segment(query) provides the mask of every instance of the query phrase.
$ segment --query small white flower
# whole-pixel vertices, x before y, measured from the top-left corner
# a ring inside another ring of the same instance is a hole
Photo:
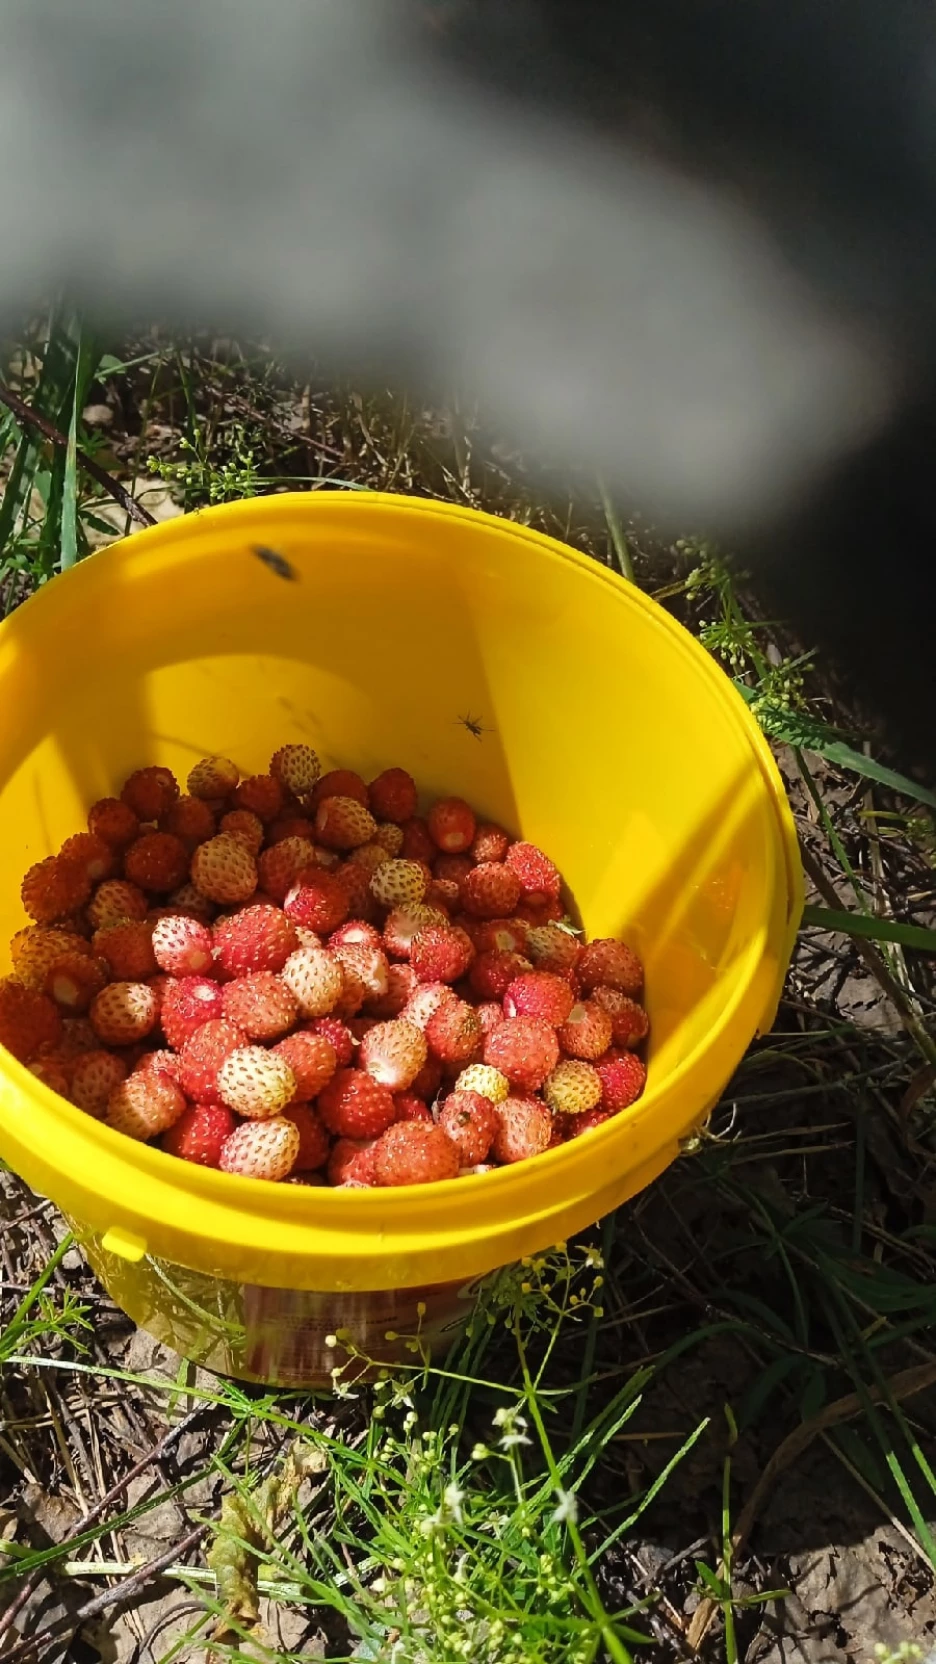
[[[558,1505],[550,1517],[552,1522],[567,1524],[576,1524],[578,1516],[578,1505],[577,1498],[573,1492],[559,1489],[557,1493],[558,1499]]]
[[[447,1511],[450,1517],[458,1524],[462,1524],[463,1518],[461,1505],[464,1499],[465,1492],[453,1482],[445,1487],[443,1494],[443,1506]]]

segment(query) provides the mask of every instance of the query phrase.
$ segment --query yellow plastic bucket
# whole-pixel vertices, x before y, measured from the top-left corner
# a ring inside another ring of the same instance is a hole
[[[182,779],[198,757],[219,752],[256,772],[282,742],[311,742],[327,766],[348,765],[368,778],[393,763],[409,769],[428,795],[459,793],[487,817],[544,846],[562,869],[589,935],[624,935],[644,957],[651,1035],[647,1091],[631,1109],[564,1147],[485,1177],[396,1190],[350,1191],[267,1185],[190,1165],[117,1134],[70,1106],[0,1050],[0,1154],[73,1220],[101,1280],[132,1318],[191,1357],[242,1377],[305,1385],[326,1379],[336,1357],[326,1338],[340,1328],[371,1354],[393,1355],[392,1333],[420,1328],[428,1341],[458,1326],[481,1276],[593,1222],[660,1174],[715,1101],[752,1038],[771,1024],[800,914],[801,878],[791,817],[768,747],[729,681],[686,631],[636,589],[561,544],[519,526],[451,505],[367,493],[280,496],[212,509],[147,530],[85,562],[37,594],[0,628],[0,803],[6,850],[0,881],[0,934],[5,942],[22,923],[20,875],[84,824],[87,807],[143,763],[167,763]]]

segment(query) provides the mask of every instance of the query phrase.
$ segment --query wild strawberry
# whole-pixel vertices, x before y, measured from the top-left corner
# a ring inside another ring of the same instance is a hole
[[[504,1013],[509,1017],[525,1015],[540,1017],[556,1028],[567,1020],[574,1002],[573,992],[566,980],[550,972],[532,971],[523,974],[510,983],[504,995]]]
[[[94,803],[88,813],[88,828],[90,833],[99,838],[112,849],[121,850],[134,841],[139,834],[140,821],[130,807],[116,798],[103,798]]]
[[[303,744],[290,744],[282,747],[273,755],[270,765],[270,772],[290,794],[301,801],[311,794],[321,775],[321,763],[316,753],[310,746]]]
[[[188,1039],[206,1022],[219,1020],[224,1015],[222,990],[216,982],[199,976],[187,976],[177,980],[171,979],[165,988],[160,1009],[160,1022],[166,1038],[173,1050],[180,1051]]]
[[[176,1123],[163,1135],[160,1147],[169,1154],[205,1167],[216,1168],[220,1166],[222,1147],[238,1125],[228,1106],[217,1104],[196,1104],[187,1108]]]
[[[342,1138],[365,1139],[377,1136],[393,1123],[395,1112],[393,1097],[388,1088],[361,1069],[340,1069],[319,1095],[318,1108],[323,1123],[330,1132]]]
[[[288,837],[262,852],[257,861],[259,883],[281,905],[293,886],[299,873],[309,867],[315,867],[315,847],[307,838]]]
[[[446,1098],[439,1111],[438,1124],[455,1146],[462,1166],[472,1166],[486,1159],[499,1126],[498,1115],[494,1105],[490,1099],[472,1091],[456,1090]]]
[[[353,1035],[345,1023],[331,1015],[326,1015],[304,1023],[300,1033],[309,1033],[326,1040],[334,1049],[339,1067],[343,1069],[350,1067],[354,1060],[357,1048]]]
[[[449,984],[440,983],[419,984],[401,1013],[404,1018],[423,1030],[434,1013],[441,1005],[457,998]]]
[[[453,797],[438,800],[430,809],[427,819],[429,833],[436,847],[446,853],[452,854],[466,851],[472,843],[476,829],[475,816],[469,805],[459,798]]]
[[[557,1029],[559,1041],[563,1051],[571,1057],[594,1060],[602,1056],[611,1043],[612,1031],[612,1020],[609,1014],[594,1002],[589,1000],[576,1003],[565,1022]]]
[[[469,1066],[460,1073],[455,1082],[455,1092],[479,1094],[488,1099],[494,1104],[502,1103],[510,1094],[510,1085],[506,1076],[498,1069],[486,1064],[476,1063]]]
[[[247,1037],[232,1024],[220,1019],[212,1019],[197,1028],[185,1041],[180,1055],[180,1083],[187,1097],[199,1103],[219,1102],[217,1075],[221,1065],[232,1052],[247,1045]]]
[[[222,992],[223,1017],[241,1027],[252,1040],[269,1042],[284,1036],[297,1020],[298,1008],[295,998],[280,977],[271,972],[254,972],[226,985]]]
[[[489,952],[517,953],[529,961],[532,957],[527,950],[528,926],[515,917],[472,921],[473,938],[478,953]]]
[[[283,981],[296,999],[300,1013],[306,1018],[328,1015],[339,1001],[343,986],[343,975],[340,961],[326,949],[300,948],[290,955],[281,971]]]
[[[86,952],[72,952],[59,957],[46,974],[43,990],[64,1013],[73,1014],[86,1012],[93,999],[103,988],[108,979],[106,966],[99,960],[91,957]]]
[[[376,819],[401,824],[409,820],[417,813],[417,789],[413,779],[403,768],[391,768],[384,771],[372,781],[368,789],[368,800],[370,808]]]
[[[420,1121],[430,1124],[434,1124],[432,1113],[424,1099],[411,1092],[394,1093],[395,1115],[395,1121]]]
[[[478,864],[494,862],[503,862],[511,841],[509,835],[499,826],[493,823],[479,822],[469,852],[472,859]]]
[[[386,991],[382,996],[368,997],[364,1002],[367,1015],[383,1020],[401,1016],[404,1007],[415,991],[420,986],[410,966],[406,964],[394,963],[387,966],[387,984]]]
[[[292,1070],[296,1081],[296,1097],[301,1102],[315,1099],[335,1074],[338,1064],[336,1049],[326,1037],[305,1031],[300,1031],[284,1037],[272,1049],[273,1054],[282,1057]]]
[[[317,840],[328,848],[339,850],[350,850],[373,840],[376,829],[376,821],[365,806],[351,796],[331,796],[320,802],[316,811],[314,825]]]
[[[296,1103],[284,1109],[283,1116],[295,1125],[299,1133],[299,1148],[293,1166],[295,1171],[309,1171],[325,1167],[332,1142],[316,1111],[305,1103]]]
[[[220,1166],[223,1171],[239,1176],[275,1182],[286,1178],[292,1170],[300,1147],[300,1133],[294,1122],[284,1117],[277,1116],[267,1120],[248,1122],[237,1127],[225,1141],[221,1151]]]
[[[200,798],[185,795],[180,797],[160,820],[160,830],[172,835],[181,841],[190,855],[198,844],[205,841],[216,833],[215,816],[209,805]]]
[[[421,1030],[401,1018],[378,1024],[368,1032],[361,1042],[359,1056],[360,1067],[393,1093],[405,1091],[410,1086],[424,1064],[427,1054],[427,1041]]]
[[[383,848],[392,859],[401,856],[403,841],[403,832],[402,827],[392,821],[378,821],[373,842]]]
[[[602,1081],[596,1069],[584,1061],[562,1060],[547,1078],[543,1086],[543,1095],[550,1108],[558,1114],[579,1114],[596,1107],[602,1099]]]
[[[61,1018],[55,1005],[45,994],[25,987],[14,978],[2,978],[0,982],[0,1043],[22,1063],[34,1057],[44,1043],[58,1043],[61,1036]]]
[[[295,927],[282,910],[269,904],[256,904],[242,910],[230,917],[217,920],[212,933],[214,955],[218,963],[230,977],[253,971],[281,971],[290,955],[297,949],[299,943]]]
[[[158,919],[152,931],[151,947],[155,962],[154,966],[175,977],[203,975],[213,970],[212,933],[204,923],[183,915],[171,914]]]
[[[457,1177],[459,1157],[454,1144],[440,1127],[417,1120],[398,1121],[386,1130],[378,1140],[374,1155],[374,1168],[377,1185],[394,1186],[428,1183]]]
[[[641,1096],[646,1082],[646,1066],[633,1052],[624,1050],[611,1050],[595,1065],[602,1085],[601,1108],[610,1113],[616,1113],[629,1106]]]
[[[179,795],[179,786],[170,769],[157,766],[152,766],[135,771],[126,781],[121,792],[121,801],[133,811],[141,822],[154,822],[167,812]]]
[[[165,1048],[155,1050],[145,1052],[135,1064],[133,1072],[137,1073],[146,1072],[154,1070],[166,1073],[181,1086],[181,1059],[178,1054]]]
[[[534,844],[522,840],[510,845],[505,857],[506,865],[516,873],[525,895],[558,898],[561,886],[560,874],[551,860]]]
[[[421,863],[400,859],[388,859],[376,869],[370,879],[370,892],[380,905],[390,909],[399,909],[420,903],[425,893],[428,883]]]
[[[192,856],[190,871],[192,881],[198,890],[209,899],[221,905],[232,905],[245,902],[252,896],[257,886],[257,870],[256,863],[242,840],[226,832],[215,836],[197,848]]]
[[[83,867],[91,884],[96,884],[109,877],[114,867],[115,861],[114,852],[105,840],[89,832],[74,834],[66,840],[59,853],[62,858],[76,862]]]
[[[11,940],[10,947],[13,970],[17,979],[27,987],[42,989],[48,972],[62,956],[77,952],[90,956],[91,950],[87,940],[73,932],[60,928],[32,925],[17,932]]]
[[[425,905],[439,910],[446,919],[450,913],[456,912],[461,905],[460,886],[452,880],[442,880],[433,878],[426,890],[423,900]],[[475,937],[469,933],[473,942]]]
[[[582,945],[574,935],[553,923],[549,923],[528,929],[526,951],[537,969],[561,974],[576,966],[582,954]]]
[[[91,882],[83,863],[58,856],[51,856],[35,864],[27,872],[21,884],[21,898],[27,915],[39,924],[51,924],[74,913],[85,904],[91,892]]]
[[[350,1186],[359,1187],[372,1187],[376,1182],[374,1161],[377,1137],[366,1139],[339,1138],[333,1145],[327,1168],[327,1176],[329,1183],[336,1187]]]
[[[128,1046],[146,1037],[156,1026],[159,1019],[159,1002],[156,994],[146,983],[121,981],[110,984],[94,997],[90,1009],[90,1020],[97,1036],[105,1045]]]
[[[221,1100],[240,1115],[249,1119],[266,1120],[276,1115],[295,1098],[296,1082],[293,1072],[284,1058],[258,1045],[248,1045],[232,1051],[220,1066],[217,1076],[217,1088]]]
[[[214,756],[200,760],[190,771],[187,781],[187,791],[193,796],[211,802],[219,802],[227,798],[236,788],[239,777],[239,770],[234,762],[222,757]]]
[[[612,1118],[613,1113],[599,1106],[591,1110],[577,1115],[557,1116],[554,1123],[556,1131],[560,1136],[559,1141],[564,1142],[588,1132]]]
[[[143,833],[127,850],[124,857],[124,871],[127,879],[145,891],[167,892],[175,889],[185,881],[189,865],[189,850],[180,839],[167,832],[156,831]]]
[[[347,911],[349,915],[367,915],[369,919],[374,916],[376,904],[371,895],[369,885],[369,874],[367,870],[351,861],[347,861],[336,869],[334,875],[344,890]]]
[[[70,1098],[70,1070],[64,1063],[53,1058],[40,1058],[28,1064],[28,1070],[38,1081],[52,1091],[65,1098]]]
[[[599,985],[615,988],[633,998],[640,994],[643,983],[643,967],[637,955],[622,942],[612,939],[597,939],[587,944],[576,967],[581,981],[582,989],[587,993]]]
[[[327,934],[338,927],[348,916],[350,909],[347,890],[338,875],[309,865],[301,870],[284,900],[284,910],[288,918],[297,924],[302,924],[321,934]]]
[[[491,1033],[503,1020],[502,1006],[498,1003],[491,1001],[482,1001],[475,1007],[484,1037]]]
[[[107,964],[112,980],[143,981],[155,974],[158,968],[153,946],[154,925],[146,920],[128,920],[95,931],[91,945],[93,953]]]
[[[512,1164],[543,1153],[550,1144],[553,1130],[552,1116],[547,1108],[538,1098],[513,1095],[494,1108],[498,1123],[493,1140],[491,1153],[502,1164]]]
[[[438,1094],[442,1082],[443,1068],[441,1061],[429,1053],[419,1073],[414,1077],[409,1089],[410,1094],[428,1103],[434,1102]]]
[[[474,949],[466,933],[457,927],[431,925],[419,930],[413,940],[410,955],[410,963],[420,982],[454,982],[464,975],[474,957]]]
[[[381,949],[382,945],[381,933],[376,926],[367,921],[359,919],[350,919],[338,927],[330,936],[329,947],[334,951],[343,946],[367,946],[372,948]]]
[[[466,877],[461,888],[461,898],[466,911],[477,916],[490,919],[508,916],[519,901],[522,893],[519,877],[506,864],[487,862],[474,867]]]
[[[87,908],[89,921],[95,929],[102,929],[129,920],[141,920],[146,917],[148,903],[141,889],[134,884],[121,880],[107,880],[98,887]]]
[[[393,909],[384,923],[383,939],[386,952],[393,957],[409,959],[413,942],[419,930],[431,925],[443,926],[447,922],[444,914],[421,903],[413,903],[404,907]]]
[[[484,1039],[483,1061],[501,1071],[513,1085],[530,1092],[538,1089],[559,1060],[559,1046],[554,1028],[541,1019],[534,1017],[504,1018]]]
[[[316,785],[312,794],[310,807],[316,809],[326,799],[337,796],[353,799],[366,808],[368,802],[368,789],[361,776],[351,770],[337,769],[322,775]]]
[[[296,837],[313,843],[313,828],[311,819],[304,815],[288,814],[279,817],[265,829],[266,844],[270,847],[287,838]]]
[[[266,825],[282,814],[285,802],[285,794],[279,781],[269,774],[250,776],[242,780],[232,794],[235,808],[245,809],[253,813]]]
[[[608,1012],[612,1020],[612,1046],[628,1049],[632,1049],[639,1045],[649,1032],[649,1021],[647,1013],[641,1005],[618,989],[599,984],[591,993],[591,1000]]]
[[[436,852],[431,864],[433,878],[442,882],[452,881],[458,886],[459,892],[468,875],[474,870],[474,864],[468,854],[448,854]]]
[[[341,966],[344,979],[343,994],[338,1006],[348,1005],[347,1014],[352,1015],[367,1000],[379,1000],[387,993],[389,968],[387,959],[381,948],[362,943],[339,944],[336,948],[332,942],[330,946]]]
[[[166,1131],[178,1121],[187,1107],[185,1096],[175,1081],[166,1073],[151,1071],[140,1074],[133,1074],[113,1087],[108,1099],[104,1118],[108,1126],[134,1139],[145,1141]]]
[[[480,1054],[482,1039],[481,1026],[474,1007],[454,996],[451,1000],[444,1001],[429,1019],[425,1029],[426,1040],[432,1054],[445,1064],[462,1065]]]
[[[223,814],[216,831],[240,838],[256,861],[264,844],[266,834],[264,826],[257,815],[246,809],[234,809]],[[205,834],[206,838],[211,836],[215,830],[214,825],[211,831]]]
[[[403,823],[404,838],[401,853],[404,858],[431,862],[439,852],[430,834],[427,823],[423,818],[415,816]]]
[[[480,951],[469,969],[469,983],[473,992],[479,999],[493,1001],[503,1000],[508,988],[521,976],[532,969],[529,960],[519,953],[512,951]]]
[[[61,1024],[61,1036],[54,1042],[56,1050],[64,1059],[76,1058],[92,1050],[98,1049],[99,1042],[87,1017],[64,1017]],[[47,1046],[43,1045],[40,1051],[45,1052]]]

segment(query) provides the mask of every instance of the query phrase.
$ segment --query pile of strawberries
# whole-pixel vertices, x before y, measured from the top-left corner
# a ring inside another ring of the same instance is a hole
[[[583,941],[564,916],[559,871],[540,849],[482,821],[458,797],[439,800],[420,817],[415,782],[403,769],[389,768],[369,784],[348,769],[325,773],[310,746],[286,745],[275,753],[268,773],[241,779],[235,764],[216,756],[195,764],[184,796],[169,769],[149,766],[131,774],[120,795],[94,803],[84,831],[26,872],[21,897],[32,922],[11,940],[13,975],[0,981],[0,1041],[44,1083],[107,1125],[189,1161],[256,1178],[357,1187],[432,1182],[521,1161],[577,1136],[630,1105],[642,1092],[646,1069],[634,1050],[647,1034],[640,961],[620,940]]]

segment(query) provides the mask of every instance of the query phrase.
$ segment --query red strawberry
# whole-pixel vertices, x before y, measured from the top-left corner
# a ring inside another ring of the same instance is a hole
[[[393,1093],[404,1091],[412,1084],[427,1058],[427,1040],[420,1029],[400,1018],[378,1024],[367,1033],[361,1042],[359,1056],[360,1067]]]
[[[550,1144],[553,1130],[552,1116],[544,1104],[537,1098],[512,1096],[494,1108],[498,1123],[492,1146],[492,1153],[500,1163],[511,1164],[544,1152]]]
[[[221,833],[199,846],[192,857],[190,870],[192,881],[200,892],[210,900],[224,906],[243,903],[252,896],[257,886],[257,868],[253,857],[241,838],[227,833]]]
[[[569,1056],[590,1060],[598,1059],[610,1046],[612,1034],[612,1020],[609,1014],[593,1001],[584,1001],[574,1004],[567,1020],[558,1028],[558,1038],[563,1051]]]
[[[46,974],[43,990],[63,1012],[72,1014],[85,1012],[107,981],[107,967],[101,960],[92,958],[85,952],[71,952],[61,955]]]
[[[475,816],[469,805],[459,798],[453,797],[439,800],[430,809],[427,819],[429,833],[437,848],[448,854],[461,853],[469,848],[475,836],[476,826]]]
[[[205,1167],[216,1168],[220,1166],[222,1147],[237,1125],[235,1117],[227,1106],[215,1104],[196,1105],[188,1107],[176,1123],[162,1136],[162,1149],[172,1155]]]
[[[297,1103],[283,1110],[284,1118],[292,1122],[299,1132],[299,1148],[292,1167],[296,1171],[312,1171],[324,1167],[328,1159],[331,1142],[318,1114],[307,1103]]]
[[[404,838],[401,853],[404,858],[431,862],[437,853],[437,848],[430,834],[426,821],[419,817],[414,816],[403,824]]]
[[[338,874],[309,865],[301,870],[285,899],[284,910],[288,918],[321,934],[328,934],[346,920],[351,909],[346,884]]]
[[[62,1021],[60,1038],[53,1042],[56,1050],[64,1058],[75,1058],[98,1048],[99,1043],[89,1020],[83,1017],[65,1017]],[[45,1044],[41,1049],[45,1053]]]
[[[156,1050],[144,1052],[134,1067],[134,1072],[139,1073],[154,1070],[165,1072],[181,1086],[181,1060],[178,1054],[165,1048]]]
[[[441,1061],[430,1054],[410,1086],[410,1093],[428,1103],[433,1103],[438,1093],[442,1078],[443,1069]]]
[[[345,796],[331,796],[320,802],[316,811],[314,825],[317,840],[328,848],[341,851],[350,850],[373,840],[377,829],[376,822],[368,809],[354,798]]]
[[[139,819],[128,805],[115,798],[103,798],[94,803],[88,813],[88,830],[114,850],[120,850],[132,843],[139,833]]]
[[[222,994],[222,1015],[239,1027],[252,1039],[267,1042],[275,1040],[286,1034],[298,1018],[298,1007],[296,999],[280,977],[273,972],[252,972],[226,985]]]
[[[296,999],[300,1013],[306,1018],[326,1016],[333,1010],[341,997],[344,981],[341,964],[336,956],[321,948],[301,947],[289,956],[281,973],[284,982]]]
[[[393,1122],[395,1112],[392,1093],[369,1074],[360,1069],[343,1069],[338,1071],[319,1096],[318,1109],[326,1128],[340,1138],[367,1139],[378,1135]]]
[[[251,811],[266,825],[282,814],[285,803],[285,794],[279,781],[269,774],[251,776],[242,780],[233,793],[235,807]]]
[[[190,976],[177,979],[170,979],[164,988],[160,1012],[160,1020],[163,1032],[171,1048],[180,1052],[187,1041],[205,1023],[221,1019],[224,1014],[223,992],[216,982],[202,977]]]
[[[643,985],[643,967],[637,955],[622,942],[612,939],[596,939],[586,946],[578,963],[577,968],[583,990],[589,992],[599,985],[612,987],[631,997],[639,995]]]
[[[551,860],[534,844],[522,840],[510,845],[505,857],[506,863],[516,874],[526,895],[542,895],[557,898],[560,892],[561,882],[560,874]]]
[[[531,968],[530,961],[516,951],[495,951],[479,952],[469,971],[469,984],[474,994],[481,1000],[501,1001],[511,984]]]
[[[490,1150],[499,1127],[498,1113],[491,1100],[475,1092],[455,1090],[444,1102],[439,1113],[439,1125],[446,1133],[458,1151],[460,1166],[473,1166],[485,1160]]]
[[[328,946],[333,951],[345,946],[364,946],[380,949],[382,945],[381,933],[372,923],[358,919],[351,919],[337,928],[330,936]]]
[[[151,943],[155,964],[163,971],[175,977],[195,976],[210,973],[214,968],[212,932],[204,923],[185,915],[171,914],[158,919],[153,929]]]
[[[213,928],[213,947],[218,963],[229,976],[237,976],[254,971],[281,971],[290,955],[298,948],[299,942],[294,925],[282,910],[269,904],[255,904],[227,918],[219,919]]]
[[[596,1069],[587,1062],[574,1060],[562,1060],[547,1078],[543,1087],[543,1095],[548,1106],[557,1114],[579,1114],[594,1109],[602,1100],[602,1081]]]
[[[492,919],[508,916],[519,901],[522,893],[520,880],[516,873],[504,863],[487,862],[475,866],[464,880],[461,892],[464,907],[466,911],[479,917]]]
[[[299,873],[309,867],[315,867],[315,845],[306,837],[287,837],[260,853],[257,864],[259,882],[265,891],[281,904],[294,885]]]
[[[335,870],[335,876],[344,889],[346,904],[346,910],[349,915],[366,915],[371,919],[375,914],[376,904],[371,896],[369,882],[372,871],[349,859]]]
[[[632,1050],[646,1037],[649,1027],[649,1019],[643,1007],[618,989],[599,984],[592,990],[591,999],[609,1013],[612,1020],[612,1045]]]
[[[39,924],[51,924],[74,913],[86,903],[92,890],[86,868],[81,862],[58,856],[51,856],[30,867],[21,883],[21,899],[27,915]]]
[[[460,886],[452,880],[442,880],[433,878],[426,890],[423,901],[426,906],[439,910],[445,917],[458,909],[461,904]],[[472,941],[474,941],[473,935],[469,931]]]
[[[127,1069],[125,1062],[110,1051],[99,1049],[82,1054],[75,1061],[71,1075],[70,1094],[72,1101],[79,1107],[97,1119],[103,1118],[111,1092],[126,1077]]]
[[[418,984],[400,1015],[423,1030],[434,1013],[443,1003],[457,998],[448,984],[440,983]]]
[[[0,979],[0,1043],[22,1063],[34,1057],[44,1043],[58,1043],[62,1032],[60,1016],[53,1002],[43,993],[29,989],[13,978]]]
[[[389,1126],[379,1139],[374,1154],[374,1166],[377,1185],[394,1186],[426,1183],[457,1177],[460,1158],[455,1146],[442,1129],[419,1121],[402,1121]]]
[[[564,919],[563,903],[557,898],[546,896],[541,893],[537,893],[524,896],[518,904],[515,916],[525,922],[529,927],[538,928],[548,923]]]
[[[71,1097],[70,1088],[70,1069],[64,1060],[51,1056],[37,1059],[27,1065],[29,1072],[42,1084],[60,1096],[67,1098]]]
[[[327,798],[339,796],[353,799],[366,808],[368,801],[368,789],[361,776],[351,770],[338,769],[327,772],[319,779],[312,793],[310,807],[315,810]]]
[[[443,913],[422,903],[414,903],[392,910],[384,923],[383,942],[387,953],[396,958],[410,959],[413,942],[419,931],[431,925],[442,926],[447,922]]]
[[[475,1008],[481,1025],[482,1033],[485,1037],[493,1031],[503,1020],[503,1012],[500,1004],[490,1001],[485,1001],[478,1004]]]
[[[559,1046],[554,1028],[538,1017],[517,1017],[503,1019],[484,1040],[483,1061],[501,1071],[513,1085],[530,1092],[539,1088],[559,1060]]]
[[[146,920],[128,920],[96,931],[92,939],[91,946],[93,954],[105,962],[112,979],[132,981],[143,981],[156,974],[158,966],[153,943],[154,925]]]
[[[121,801],[130,808],[141,822],[155,822],[170,809],[172,804],[179,797],[179,785],[170,770],[159,766],[149,766],[136,771],[129,776],[121,792]]]
[[[238,809],[227,812],[223,815],[217,828],[218,832],[240,837],[256,860],[263,846],[265,837],[265,828],[258,816],[246,809]],[[205,836],[210,837],[216,828],[212,828]]]
[[[166,1072],[150,1071],[131,1076],[114,1087],[108,1099],[105,1118],[109,1126],[135,1139],[144,1141],[166,1131],[179,1120],[187,1107],[185,1097],[176,1082]]]
[[[296,1097],[301,1102],[315,1099],[332,1078],[338,1066],[338,1059],[335,1046],[323,1035],[300,1031],[281,1039],[272,1049],[274,1054],[282,1057],[292,1070],[296,1080]],[[325,1018],[317,1020],[324,1023],[331,1020]],[[349,1051],[348,1062],[354,1053]]]
[[[574,935],[553,923],[548,923],[528,929],[526,951],[537,969],[562,973],[575,967],[583,951],[581,944]]]
[[[493,823],[479,822],[469,852],[472,859],[477,863],[500,862],[504,860],[511,841],[509,835],[500,827]]]
[[[430,866],[434,879],[444,882],[454,882],[460,894],[461,888],[468,876],[474,869],[474,863],[468,854],[454,854],[437,853]]]
[[[187,781],[187,789],[190,794],[210,802],[219,802],[229,796],[237,786],[239,771],[236,765],[228,759],[215,756],[200,760],[190,772]]]
[[[235,1128],[222,1147],[220,1166],[223,1171],[240,1176],[276,1182],[286,1178],[292,1170],[300,1147],[300,1134],[296,1124],[284,1117],[277,1116],[264,1121],[247,1122]]]
[[[270,774],[279,780],[286,791],[298,799],[304,800],[311,794],[321,776],[321,764],[315,751],[308,745],[295,743],[280,747],[271,759]]]
[[[216,831],[215,816],[208,804],[197,797],[181,796],[160,819],[160,829],[181,841],[190,854],[198,844],[210,838]]]
[[[90,1020],[98,1038],[107,1045],[127,1046],[146,1037],[156,1026],[160,1015],[158,995],[144,982],[115,982],[104,988],[93,1000],[90,1009]]]
[[[325,1040],[334,1048],[339,1068],[348,1068],[353,1063],[357,1048],[353,1036],[345,1023],[331,1015],[327,1015],[304,1022],[300,1032],[307,1032]]]
[[[75,861],[84,869],[91,884],[96,884],[108,878],[113,870],[115,862],[114,853],[108,843],[99,836],[87,832],[73,835],[65,841],[59,853],[61,857],[68,861]]]
[[[232,1024],[220,1019],[211,1019],[196,1030],[185,1042],[181,1050],[180,1067],[180,1079],[182,1088],[188,1098],[201,1103],[220,1101],[217,1078],[219,1068],[230,1054],[247,1043],[247,1037]]]
[[[145,918],[148,908],[147,898],[137,886],[122,880],[107,880],[98,887],[87,908],[89,922],[94,929],[101,929],[129,920],[141,920]]]
[[[600,1078],[602,1087],[601,1108],[609,1113],[616,1113],[629,1106],[641,1096],[646,1082],[646,1067],[632,1051],[610,1050],[596,1065],[596,1071]]]
[[[474,920],[473,925],[473,939],[478,952],[496,952],[515,953],[525,957],[529,962],[532,958],[527,946],[529,928],[523,920],[512,918],[497,918],[481,922]]]
[[[313,828],[311,820],[307,816],[286,814],[273,822],[265,829],[266,843],[270,847],[287,838],[298,837],[313,843]]]
[[[612,1113],[599,1106],[594,1109],[578,1115],[561,1116],[555,1117],[555,1126],[564,1142],[588,1132],[612,1118]]]
[[[417,1120],[434,1125],[432,1113],[424,1099],[412,1092],[394,1093],[395,1117],[397,1121]]]
[[[334,1187],[372,1187],[376,1184],[375,1165],[375,1152],[378,1138],[367,1139],[339,1138],[333,1146],[327,1169],[328,1180]]]
[[[417,789],[413,779],[403,768],[391,768],[384,771],[372,781],[368,789],[368,800],[371,811],[378,821],[388,821],[401,824],[409,820],[415,815],[417,806]]]
[[[413,940],[409,961],[420,982],[454,982],[464,975],[474,957],[474,949],[466,933],[461,929],[447,925],[431,925],[419,930]]]
[[[425,1030],[426,1040],[432,1054],[445,1064],[463,1065],[480,1055],[483,1035],[480,1022],[474,1008],[464,1000],[455,997],[443,1002],[429,1019]]]
[[[567,1020],[574,1002],[573,992],[566,980],[552,973],[533,971],[523,974],[510,983],[504,995],[504,1011],[506,1016],[538,1016],[556,1028]]]
[[[279,1114],[286,1105],[292,1102],[296,1094],[296,1077],[285,1059],[259,1045],[246,1045],[231,1051],[217,1070],[217,1090],[221,1100],[238,1114],[249,1119],[265,1120]]]

